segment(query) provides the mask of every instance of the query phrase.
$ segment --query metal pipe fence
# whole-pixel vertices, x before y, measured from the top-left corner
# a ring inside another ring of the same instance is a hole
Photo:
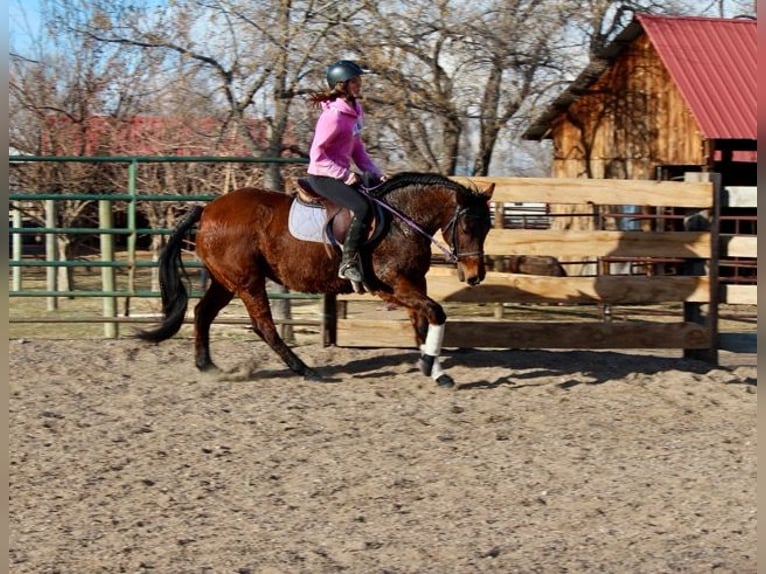
[[[237,163],[294,165],[305,164],[306,160],[299,158],[213,157],[205,156],[117,156],[95,157],[65,156],[27,156],[13,155],[8,158],[11,165],[38,163],[110,163],[128,165],[124,193],[52,193],[15,189],[12,177],[9,197],[9,238],[10,298],[46,298],[48,311],[56,311],[60,298],[101,298],[103,302],[102,316],[54,317],[13,316],[9,319],[11,323],[103,323],[105,337],[118,337],[118,324],[151,322],[155,319],[143,317],[119,317],[117,313],[117,298],[160,298],[159,290],[139,286],[138,272],[157,269],[157,261],[141,259],[138,255],[138,240],[139,236],[168,235],[172,229],[139,227],[142,202],[201,202],[213,200],[219,194],[198,194],[194,195],[143,193],[138,188],[138,169],[141,164],[160,163]],[[57,227],[57,203],[63,201],[93,202],[93,210],[98,212],[98,222],[96,227]],[[100,287],[87,289],[60,289],[57,274],[61,268],[72,269],[81,267],[101,269]],[[64,236],[97,238],[97,257],[80,257],[69,260],[61,259],[55,238]],[[30,272],[45,269],[45,289],[24,288],[25,271]],[[200,289],[192,290],[191,297],[200,296],[204,287],[204,268],[189,249],[183,265],[202,273]],[[269,299],[320,299],[318,295],[287,292],[283,290],[269,290]],[[39,219],[44,225],[24,225],[21,206],[35,204]],[[116,202],[124,204],[125,225],[117,228],[113,223]],[[31,258],[27,249],[29,237],[45,238]],[[287,318],[276,322],[288,325],[318,323]],[[119,257],[115,245],[115,237],[124,237],[125,248]],[[128,274],[124,286],[117,286],[116,275],[120,270]],[[243,318],[221,318],[220,322],[243,323]]]

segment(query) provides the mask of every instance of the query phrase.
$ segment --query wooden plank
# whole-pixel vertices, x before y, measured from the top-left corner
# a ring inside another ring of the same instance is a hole
[[[473,287],[459,281],[457,271],[451,268],[433,267],[426,276],[429,296],[439,302],[492,303],[579,303],[644,304],[681,301],[703,303],[709,299],[710,279],[705,276],[653,276],[547,277],[495,272],[489,272],[481,285]],[[351,293],[337,296],[339,301],[380,301],[376,296]]]
[[[526,178],[504,177],[472,177],[454,176],[452,179],[468,185],[473,184],[480,188],[484,188],[495,182],[495,189],[491,199],[502,202],[539,202],[564,204],[633,205],[665,207],[692,207],[707,208],[713,205],[713,184],[709,182],[689,182],[642,180],[595,179],[577,178]]]
[[[508,229],[492,229],[485,242],[485,254],[492,256],[515,255],[553,255],[560,259],[572,257],[589,257],[594,256],[708,258],[711,252],[710,232],[681,232],[595,231]],[[443,256],[442,252],[434,245],[431,251],[436,256]]]
[[[709,298],[709,278],[702,276],[612,276],[590,277],[550,277],[494,273],[490,273],[481,285],[473,287],[459,283],[456,277],[428,276],[428,291],[430,296],[438,301],[450,302],[487,303],[493,302],[591,304],[605,303],[618,304],[645,304],[682,301],[705,303]]]
[[[757,236],[737,235],[721,235],[720,240],[722,253],[721,254],[722,257],[744,257],[757,258]]]
[[[757,305],[757,285],[721,285],[720,290],[721,302],[729,304],[753,305]]]
[[[722,206],[732,208],[757,208],[757,186],[728,186],[724,188],[722,195]]]
[[[337,346],[344,347],[366,347],[399,348],[415,347],[414,333],[411,324],[404,318],[387,320],[381,319],[339,319],[337,327]]]
[[[445,332],[444,347],[501,348],[616,349],[707,349],[711,347],[710,332],[702,326],[692,322],[674,323],[587,323],[484,321],[448,320]],[[338,346],[353,347],[373,347],[414,348],[414,338],[411,325],[406,321],[360,320],[362,319],[338,321]]]

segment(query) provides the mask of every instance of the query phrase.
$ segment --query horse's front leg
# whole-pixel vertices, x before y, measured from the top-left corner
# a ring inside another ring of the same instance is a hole
[[[424,342],[420,346],[421,355],[418,361],[418,365],[422,373],[433,378],[441,388],[449,388],[454,386],[454,380],[448,375],[444,371],[440,363],[439,357],[441,352],[446,324],[446,314],[441,306],[429,299],[431,305],[428,305],[428,316],[427,329]]]
[[[410,301],[407,310],[412,327],[414,331],[416,344],[420,350],[421,355],[418,361],[418,366],[422,373],[433,378],[440,387],[448,388],[454,385],[453,379],[443,371],[439,358],[441,351],[446,323],[446,314],[440,304],[425,296],[416,300]],[[398,303],[403,304],[401,298]]]
[[[391,282],[394,286],[393,294],[379,295],[385,300],[406,308],[414,331],[416,344],[420,350],[421,355],[418,361],[418,366],[422,373],[433,378],[441,388],[449,388],[454,386],[454,380],[444,372],[439,359],[441,351],[447,317],[443,307],[426,295],[426,283],[424,278],[420,281],[405,280],[400,277],[396,280]]]
[[[413,308],[408,308],[407,310],[410,322],[412,326],[415,338],[415,343],[418,348],[420,348],[424,345],[428,331],[429,322],[427,314]]]

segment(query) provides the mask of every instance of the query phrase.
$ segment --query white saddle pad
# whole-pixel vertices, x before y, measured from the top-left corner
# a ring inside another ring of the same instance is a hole
[[[298,200],[294,200],[291,206],[288,218],[288,226],[290,234],[294,237],[301,240],[324,243],[330,243],[325,233],[326,217],[326,210],[320,206],[314,206],[306,204]]]

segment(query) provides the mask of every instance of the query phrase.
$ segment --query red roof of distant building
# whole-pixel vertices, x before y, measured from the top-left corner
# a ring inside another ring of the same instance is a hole
[[[253,154],[255,146],[259,152],[267,149],[269,127],[266,120],[254,118],[246,120],[245,127],[249,133],[249,139],[239,132],[231,129],[222,134],[220,122],[213,118],[202,117],[193,119],[178,117],[148,116],[136,116],[129,119],[118,119],[100,116],[91,117],[79,125],[66,116],[56,115],[47,117],[47,132],[43,133],[42,154],[95,156],[102,155],[160,155],[199,156],[208,155],[249,156]],[[292,142],[292,135],[287,139]]]
[[[757,139],[757,21],[749,19],[724,19],[689,17],[674,17],[638,14],[637,18],[681,92],[705,136],[710,139]]]

